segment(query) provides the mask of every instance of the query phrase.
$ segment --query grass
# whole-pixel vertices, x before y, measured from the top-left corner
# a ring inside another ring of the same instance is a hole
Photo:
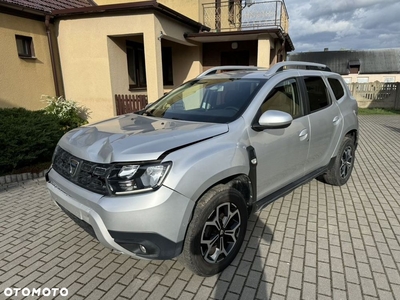
[[[358,109],[359,115],[400,115],[400,110],[389,109],[385,108],[360,108]]]

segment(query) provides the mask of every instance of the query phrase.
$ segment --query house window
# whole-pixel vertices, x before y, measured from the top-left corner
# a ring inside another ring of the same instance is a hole
[[[162,56],[163,76],[163,85],[173,85],[173,77],[172,58],[172,48],[170,47],[163,47],[162,50]]]
[[[346,83],[347,84],[353,83],[352,82],[352,78],[350,77],[343,77],[343,78]]]
[[[391,83],[395,82],[395,77],[384,77],[384,83]]]
[[[129,84],[129,89],[145,88],[147,87],[146,72],[145,62],[144,45],[136,42],[127,41],[127,57]],[[172,47],[162,47],[162,57],[163,79],[163,85],[173,85],[172,53]]]
[[[144,48],[143,44],[127,41],[127,61],[128,65],[129,85],[129,89],[138,88],[146,88],[146,80],[145,61]]]
[[[18,54],[19,57],[24,58],[34,58],[34,50],[32,37],[17,35],[16,36],[16,42]]]
[[[360,67],[361,65],[360,60],[351,60],[348,62],[348,66],[349,68],[350,74],[358,74],[360,71]]]
[[[357,83],[368,83],[369,82],[369,78],[367,77],[358,77],[357,79]]]

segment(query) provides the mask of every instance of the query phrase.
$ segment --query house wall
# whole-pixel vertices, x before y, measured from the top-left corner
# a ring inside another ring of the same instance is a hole
[[[172,9],[198,22],[203,23],[203,8],[202,3],[214,2],[211,0],[157,0],[157,2],[167,6]],[[122,3],[141,2],[145,0],[94,0],[98,5],[102,5]]]
[[[41,95],[45,94],[54,96],[55,92],[48,41],[45,28],[44,21],[39,21],[0,13],[0,35],[1,39],[0,46],[0,107],[23,107],[33,111],[45,107],[44,103],[40,101]],[[17,50],[15,34],[32,37],[36,59],[28,58],[19,58]]]
[[[86,106],[92,111],[90,122],[94,122],[103,119],[115,116],[116,111],[114,98],[116,94],[132,94],[136,93],[143,94],[146,90],[134,91],[129,91],[125,39],[137,36],[143,36],[146,64],[147,90],[149,102],[153,102],[163,95],[164,91],[162,80],[161,39],[164,39],[183,46],[178,46],[174,56],[185,56],[174,62],[174,85],[180,85],[179,79],[192,78],[198,75],[201,71],[200,52],[196,46],[188,43],[183,36],[189,29],[162,16],[149,13],[137,15],[126,15],[67,19],[58,21],[58,40],[66,97]]]

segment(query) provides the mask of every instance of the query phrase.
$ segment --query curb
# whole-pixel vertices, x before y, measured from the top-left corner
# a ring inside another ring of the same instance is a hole
[[[49,170],[45,170],[38,173],[30,173],[14,174],[10,175],[0,176],[0,185],[18,182],[25,182],[23,181],[38,179],[44,177],[46,173]]]

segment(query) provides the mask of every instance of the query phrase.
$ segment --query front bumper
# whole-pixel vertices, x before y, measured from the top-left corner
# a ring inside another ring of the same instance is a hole
[[[186,231],[194,206],[194,202],[182,195],[164,186],[153,192],[143,193],[114,197],[97,194],[80,187],[70,182],[52,169],[47,175],[47,186],[53,200],[79,225],[89,233],[100,241],[104,246],[135,257],[151,259],[168,259],[178,256],[182,250],[182,246]]]

